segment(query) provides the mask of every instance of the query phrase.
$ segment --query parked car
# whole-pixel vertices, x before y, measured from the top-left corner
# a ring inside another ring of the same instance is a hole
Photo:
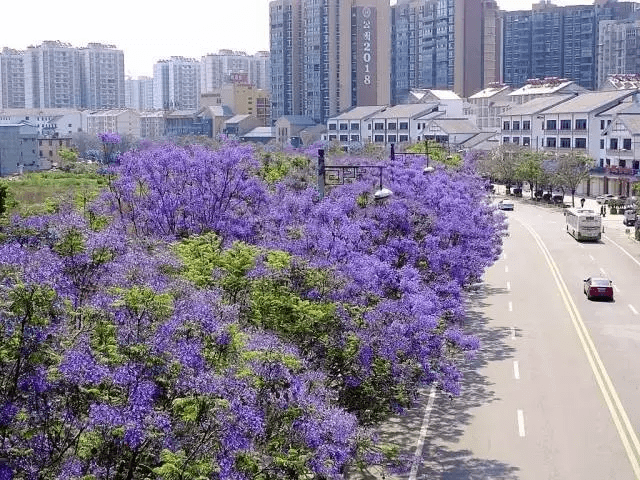
[[[502,210],[514,210],[514,204],[512,201],[503,199],[504,200],[499,201],[498,204],[498,208]]]
[[[598,277],[590,277],[585,279],[583,283],[584,284],[583,289],[585,294],[590,301],[593,298],[602,298],[610,300],[613,300],[613,288],[612,281],[606,278]]]
[[[551,198],[551,200],[555,203],[563,203],[564,199],[564,195],[562,194],[554,193]]]
[[[596,197],[596,202],[599,204],[607,204],[612,200],[616,197],[615,196],[611,194],[607,194],[603,195],[600,195]]]

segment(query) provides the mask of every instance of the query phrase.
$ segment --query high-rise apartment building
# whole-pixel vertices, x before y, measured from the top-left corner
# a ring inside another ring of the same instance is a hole
[[[25,80],[25,108],[82,108],[82,69],[80,51],[68,44],[57,41],[45,41],[39,46],[29,46],[24,54]]]
[[[390,102],[391,77],[390,72],[391,44],[390,21],[391,8],[388,0],[274,0],[270,5],[272,120],[284,115],[305,115],[322,124],[330,117],[353,106],[386,104]]]
[[[259,89],[268,91],[270,87],[270,57],[269,52],[261,51],[252,56],[248,55],[244,52],[239,52],[228,50],[221,50],[216,54],[207,54],[201,58],[201,91],[206,94],[217,90],[228,84],[237,83],[250,84]]]
[[[247,56],[246,52],[238,52],[230,50],[221,50],[216,54],[208,54],[202,57],[201,62],[201,89],[203,93],[211,92],[234,80],[240,80],[246,83],[249,78],[249,74],[252,57]]]
[[[597,88],[600,89],[605,83],[610,75],[627,74],[635,74],[640,73],[640,19],[623,21],[607,20],[600,22],[598,34],[597,69]]]
[[[24,83],[25,79],[24,70],[24,59],[23,52],[6,48],[4,48],[0,55],[0,108],[25,108],[25,92]]]
[[[105,45],[98,43],[89,43],[87,47],[80,49],[80,53],[82,68],[81,76],[82,86],[82,106],[92,109],[113,108],[122,108],[125,104],[124,52],[111,45]]]
[[[277,0],[270,2],[270,44],[271,66],[271,109],[272,119],[276,119],[285,115],[301,114],[302,110],[302,52],[303,48],[302,23],[302,0]]]
[[[26,51],[16,51],[5,48],[0,55],[0,71],[1,85],[0,106],[7,108],[89,108],[93,109],[123,107],[125,102],[124,73],[124,53],[113,46],[91,43],[86,47],[76,48],[68,44],[57,41],[47,41],[37,46],[29,46]]]
[[[271,72],[270,53],[267,51],[259,51],[254,54],[249,65],[249,82],[257,88],[269,92],[271,87]]]
[[[154,65],[153,72],[153,86],[154,90],[153,99],[155,109],[195,110],[199,108],[200,94],[200,62],[194,59],[174,56],[167,60],[161,60]]]
[[[139,111],[152,110],[153,108],[153,78],[144,76],[134,79],[128,77],[125,81],[125,107],[134,109]]]
[[[393,103],[403,102],[409,91],[414,88],[423,88],[455,90],[459,95],[468,96],[489,84],[500,80],[501,22],[497,3],[493,0],[401,0],[393,7],[392,22],[392,34],[393,52],[392,65]]]
[[[528,11],[505,12],[503,16],[504,39],[503,46],[503,65],[504,83],[514,86],[522,86],[529,78],[541,78],[556,77],[569,79],[588,89],[595,89],[597,85],[597,63],[599,44],[598,38],[600,22],[607,20],[622,20],[628,18],[640,5],[634,2],[598,1],[592,5],[558,6],[544,0]]]

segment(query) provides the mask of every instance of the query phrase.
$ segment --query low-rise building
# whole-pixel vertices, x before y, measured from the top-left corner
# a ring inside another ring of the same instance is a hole
[[[50,136],[54,135],[67,136],[80,132],[86,131],[86,123],[87,111],[82,110],[53,108],[45,109],[33,109],[16,108],[0,110],[0,124],[17,124],[21,122],[26,122],[37,127],[39,135],[44,136]]]
[[[587,185],[587,194],[594,195],[609,194],[631,196],[634,185],[640,182],[640,103],[635,94],[631,101],[627,101],[616,107],[616,111],[611,119],[602,124],[600,143],[600,155],[596,160],[596,166],[592,169],[589,181]]]
[[[72,146],[72,141],[71,137],[61,137],[57,135],[46,137],[38,137],[38,154],[40,162],[40,169],[47,170],[51,168],[53,164],[61,165],[62,158],[58,152],[62,149],[70,149]]]
[[[164,137],[166,133],[165,111],[144,111],[140,113],[140,136],[144,138],[154,139]]]
[[[130,136],[136,138],[140,137],[140,112],[132,109],[114,109],[110,110],[99,110],[89,112],[87,116],[87,133],[95,135],[105,132],[112,132]]]
[[[38,153],[38,127],[24,122],[16,124],[0,124],[0,177],[20,173],[24,170],[31,171],[36,171],[40,169],[40,161]]]
[[[316,125],[316,123],[309,117],[297,115],[286,115],[277,119],[275,123],[276,143],[281,146],[290,145],[296,148],[301,146],[303,143],[300,133],[305,129]]]
[[[263,126],[258,118],[252,115],[244,114],[246,115],[236,115],[225,121],[223,131],[224,134],[232,138],[240,138],[250,131],[259,126]]]
[[[464,110],[464,116],[474,121],[481,130],[498,132],[501,127],[499,116],[501,114],[512,105],[509,96],[512,90],[511,86],[500,84],[494,84],[472,95],[468,98]]]

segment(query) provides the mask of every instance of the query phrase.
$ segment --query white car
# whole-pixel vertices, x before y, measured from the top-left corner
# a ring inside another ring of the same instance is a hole
[[[596,202],[599,204],[607,204],[612,200],[613,200],[615,196],[611,194],[607,194],[603,195],[600,195],[596,197]]]
[[[504,200],[499,201],[498,204],[498,208],[501,210],[514,210],[514,203],[510,200],[502,199]]]

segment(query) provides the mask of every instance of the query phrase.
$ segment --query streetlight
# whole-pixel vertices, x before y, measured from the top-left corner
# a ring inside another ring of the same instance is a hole
[[[347,179],[353,180],[360,176],[365,169],[377,169],[379,173],[379,188],[374,194],[374,200],[383,200],[394,194],[391,190],[382,186],[382,172],[385,166],[369,165],[339,165],[325,166],[324,149],[318,149],[318,189],[321,200],[325,197],[325,185],[343,185]],[[393,145],[392,147],[392,156],[393,154]],[[328,178],[327,171],[329,172]]]
[[[428,154],[428,142],[425,138],[426,161],[427,162],[425,167],[423,170],[423,174],[427,174],[432,172],[436,169],[434,167],[429,165],[430,158]],[[395,148],[393,142],[391,145],[391,160],[393,161],[395,158]],[[422,153],[410,152],[404,152],[399,155],[423,155]]]

